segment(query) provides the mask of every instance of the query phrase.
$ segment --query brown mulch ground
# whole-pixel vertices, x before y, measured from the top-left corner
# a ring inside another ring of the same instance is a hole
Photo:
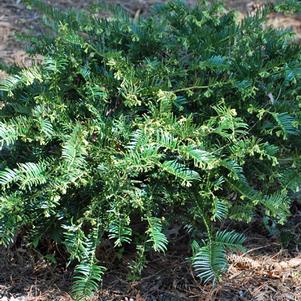
[[[272,238],[268,239],[264,236],[251,234],[254,229],[249,229],[248,241],[247,246],[249,251],[245,254],[229,256],[230,264],[229,271],[218,286],[202,285],[195,279],[187,258],[189,254],[186,242],[178,243],[172,247],[166,256],[152,254],[148,259],[149,263],[139,281],[128,281],[127,277],[129,272],[127,267],[130,260],[127,255],[122,263],[114,259],[105,277],[102,290],[91,300],[114,301],[178,301],[182,300],[211,301],[301,301],[301,254],[297,247],[282,249],[277,241]],[[0,250],[0,301],[31,301],[57,300],[66,301],[73,299],[69,296],[71,273],[59,262],[55,267],[46,262],[42,255],[27,250],[21,245],[8,251]],[[32,61],[25,55],[24,45],[16,40],[15,33],[21,33],[29,29],[39,30],[39,24],[40,16],[34,12],[26,10],[17,0],[0,0],[0,60],[24,66],[30,65]],[[148,9],[149,5],[164,0],[107,0],[111,3],[118,2],[134,15],[138,10],[141,14]],[[301,20],[299,16],[293,17],[276,15],[270,17],[270,22],[273,26],[292,27],[301,38]],[[63,7],[85,8],[93,0],[48,0],[48,2]],[[227,0],[228,5],[238,9],[243,13],[256,7],[256,3],[245,0]],[[301,233],[301,225],[297,223],[294,229],[294,233]],[[107,250],[108,254],[115,251]]]
[[[194,276],[188,258],[189,253],[187,241],[181,237],[175,239],[166,255],[151,254],[148,258],[148,264],[140,279],[136,281],[128,281],[129,270],[128,266],[131,260],[130,252],[124,256],[122,261],[118,260],[112,249],[103,250],[103,256],[111,258],[104,280],[102,289],[90,301],[184,301],[189,300],[204,301],[301,301],[301,254],[297,248],[282,249],[276,239],[269,239],[259,234],[252,234],[254,229],[250,227],[247,231],[248,240],[247,245],[247,253],[229,255],[230,268],[219,285],[215,286],[201,284]],[[71,272],[58,262],[56,267],[47,262],[40,254],[29,251],[22,247],[18,246],[9,251],[2,250],[0,261],[1,272],[0,277],[0,301],[49,301],[53,300],[62,301],[73,301],[69,294],[71,281]]]

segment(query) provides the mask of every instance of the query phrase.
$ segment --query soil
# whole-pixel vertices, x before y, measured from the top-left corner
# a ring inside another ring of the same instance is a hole
[[[102,250],[105,255],[110,254],[112,263],[107,272],[101,289],[91,300],[114,301],[178,301],[182,300],[211,301],[301,301],[301,253],[298,248],[301,244],[301,218],[297,216],[288,232],[284,232],[284,237],[294,237],[285,243],[286,249],[274,237],[255,233],[261,233],[251,226],[244,230],[248,238],[247,247],[249,251],[244,254],[238,254],[229,256],[230,265],[227,273],[217,286],[201,284],[194,276],[187,258],[189,254],[187,241],[182,237],[176,237],[166,255],[151,254],[148,259],[148,264],[140,279],[133,281],[127,280],[129,275],[128,265],[131,259],[130,253],[120,262],[112,249]],[[65,267],[63,263],[53,261],[53,257],[40,254],[29,250],[21,244],[8,250],[0,249],[0,301],[36,301],[53,300],[62,301],[73,300],[69,294],[72,276],[70,270]],[[38,14],[25,8],[18,0],[0,0],[0,61],[25,66],[32,64],[32,59],[27,56],[25,50],[25,45],[17,40],[15,35],[30,30],[38,31],[40,18]],[[301,16],[295,16],[271,15],[270,20],[270,25],[280,27],[292,27],[297,34],[297,38],[301,40]],[[110,0],[106,1],[120,4],[132,14],[143,13],[153,4],[162,0]],[[257,8],[258,3],[246,0],[227,0],[228,7],[238,9],[243,15]],[[85,8],[93,0],[48,0],[49,3],[65,8]],[[60,252],[56,246],[52,246],[49,250],[49,254],[57,256]],[[195,0],[187,0],[193,4]],[[0,72],[0,77],[6,75]]]

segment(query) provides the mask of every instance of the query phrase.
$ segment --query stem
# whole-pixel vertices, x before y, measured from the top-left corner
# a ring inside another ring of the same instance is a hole
[[[175,93],[180,92],[192,90],[199,89],[206,89],[214,86],[216,85],[209,86],[211,85],[206,85],[208,86],[193,86],[179,89],[171,91]]]
[[[208,235],[209,244],[211,245],[212,243],[212,239],[211,230],[208,223],[206,218],[203,213],[203,211],[201,207],[198,203],[197,201],[196,203],[197,207],[199,208],[200,214],[202,218],[205,225],[206,230]]]
[[[205,225],[208,236],[208,238],[210,246],[211,246],[212,242],[212,237],[210,228],[206,219],[204,216],[205,215],[202,215],[203,221]]]
[[[231,82],[233,81],[229,80],[227,81],[226,81],[222,83],[223,82],[218,82],[214,84],[210,85],[196,86],[192,86],[171,91],[171,92],[175,93],[180,92],[192,90],[202,89],[206,89],[215,87],[220,85],[222,86],[226,84],[233,83]]]

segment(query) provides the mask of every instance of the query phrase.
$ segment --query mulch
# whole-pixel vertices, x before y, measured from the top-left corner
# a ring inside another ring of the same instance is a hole
[[[96,295],[88,300],[95,301],[183,301],[190,300],[205,301],[301,301],[301,254],[297,248],[283,249],[277,240],[258,234],[252,236],[250,227],[248,236],[247,247],[248,251],[245,253],[229,255],[229,268],[219,284],[215,286],[211,284],[203,284],[195,277],[189,261],[189,245],[186,240],[176,239],[172,241],[166,255],[154,253],[147,258],[148,263],[139,280],[129,280],[130,271],[129,266],[132,259],[131,252],[126,253],[121,261],[114,255],[115,249],[102,250],[104,258],[108,256],[113,260],[107,264],[108,270],[105,275],[102,287]],[[0,301],[48,301],[52,300],[61,301],[72,301],[70,294],[72,271],[59,262],[55,266],[46,260],[43,256],[35,251],[31,251],[21,245],[8,250],[1,250],[0,265],[1,269],[0,278]]]

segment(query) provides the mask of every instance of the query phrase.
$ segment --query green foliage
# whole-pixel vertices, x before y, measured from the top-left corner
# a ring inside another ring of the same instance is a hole
[[[276,12],[293,13],[300,13],[301,11],[301,5],[300,1],[296,0],[284,0],[282,1],[276,1],[275,8],[274,8]]]
[[[233,231],[228,232],[226,231],[218,231],[213,239],[211,238],[202,245],[204,246],[200,246],[194,242],[194,254],[192,259],[192,263],[198,276],[204,280],[204,282],[214,281],[218,281],[222,272],[226,271],[227,267],[227,262],[226,251],[228,250],[232,251],[239,250],[243,250],[242,244],[244,243],[245,237],[241,234],[237,233]]]
[[[147,263],[145,253],[146,252],[145,247],[144,245],[137,245],[136,250],[137,250],[136,259],[129,263],[130,273],[128,276],[128,279],[131,280],[136,281],[134,280],[139,280],[142,272],[144,268]]]
[[[179,1],[157,6],[148,17],[132,19],[123,11],[116,8],[109,18],[99,18],[83,12],[69,12],[59,11],[36,0],[26,0],[29,5],[45,14],[47,35],[30,38],[30,53],[44,56],[41,64],[20,70],[11,68],[12,74],[0,83],[1,108],[0,113],[0,243],[10,247],[18,233],[27,233],[27,241],[38,247],[42,237],[64,245],[69,255],[69,262],[76,262],[73,293],[79,299],[92,294],[97,288],[105,269],[96,254],[96,248],[109,238],[120,253],[129,243],[137,246],[137,257],[130,268],[134,280],[145,265],[147,251],[168,252],[168,240],[164,230],[176,220],[190,225],[190,234],[194,238],[192,262],[197,274],[205,281],[218,281],[227,267],[226,252],[240,250],[245,238],[237,233],[220,229],[221,223],[229,219],[248,222],[258,215],[283,225],[289,215],[292,195],[298,191],[300,184],[300,168],[301,78],[300,74],[301,52],[291,32],[272,29],[266,26],[265,19],[270,9],[287,9],[287,7],[270,6],[241,21],[236,20],[235,13],[223,10],[220,5],[201,4],[194,9]]]
[[[148,218],[148,229],[146,232],[150,238],[146,241],[152,243],[152,248],[156,251],[160,251],[165,252],[167,249],[167,245],[168,241],[164,233],[162,233],[162,228],[160,220],[158,218],[150,217],[152,218]]]
[[[72,292],[77,300],[81,300],[93,295],[93,293],[97,290],[99,281],[102,278],[106,268],[98,264],[98,260],[95,256],[95,251],[98,241],[95,235],[99,235],[96,231],[86,238],[84,242],[84,250],[77,266],[74,271],[74,282]]]

